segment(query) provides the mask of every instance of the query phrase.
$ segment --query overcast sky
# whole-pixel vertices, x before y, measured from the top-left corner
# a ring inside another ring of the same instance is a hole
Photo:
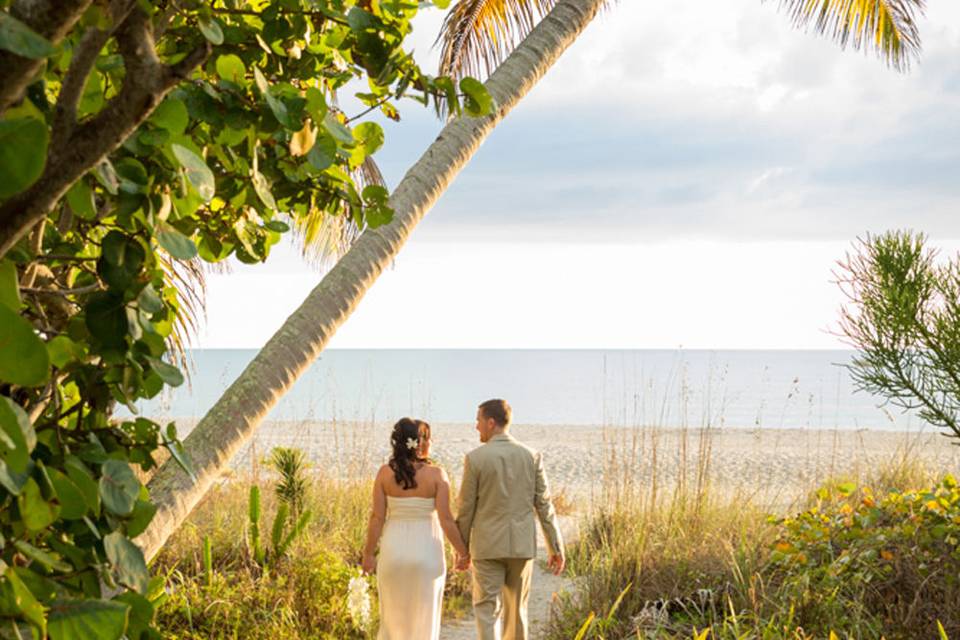
[[[830,272],[857,236],[892,228],[920,229],[949,254],[960,247],[960,4],[933,0],[920,26],[925,51],[908,75],[891,71],[873,56],[841,50],[828,39],[794,30],[775,2],[679,0],[657,4],[621,1],[597,19],[517,109],[494,132],[334,340],[332,347],[547,347],[830,348],[842,345],[830,334],[841,299]],[[211,278],[207,328],[199,347],[259,347],[323,275],[300,262],[292,249],[278,248],[267,264]],[[387,142],[376,158],[392,188],[442,127],[429,112],[408,101],[400,124],[387,126]],[[443,16],[435,9],[419,18],[413,44],[423,67],[435,69],[436,53],[429,50]]]

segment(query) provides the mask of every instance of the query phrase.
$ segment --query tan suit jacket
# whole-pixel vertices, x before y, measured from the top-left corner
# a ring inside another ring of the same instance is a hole
[[[541,454],[524,445],[508,434],[499,434],[466,455],[458,502],[457,525],[474,559],[534,558],[536,554],[536,515],[544,532],[549,552],[555,554],[563,552],[562,541],[556,515],[551,500]]]

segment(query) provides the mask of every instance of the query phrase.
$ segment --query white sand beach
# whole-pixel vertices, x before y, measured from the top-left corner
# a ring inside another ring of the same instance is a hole
[[[517,425],[511,428],[514,436],[543,453],[553,491],[582,506],[598,498],[610,483],[633,483],[636,487],[671,486],[685,476],[688,483],[708,480],[712,489],[750,494],[779,505],[787,503],[826,479],[840,477],[856,480],[879,468],[904,462],[924,465],[939,473],[960,473],[960,448],[938,431],[909,432],[881,430],[757,429],[670,429],[647,427]],[[274,446],[298,447],[306,451],[315,471],[344,479],[370,477],[388,456],[389,423],[362,424],[313,421],[289,422],[265,422],[233,463],[234,473],[262,473],[262,461]],[[433,457],[457,479],[465,453],[479,444],[473,424],[439,424],[433,426]],[[179,421],[181,435],[186,436],[193,424]]]

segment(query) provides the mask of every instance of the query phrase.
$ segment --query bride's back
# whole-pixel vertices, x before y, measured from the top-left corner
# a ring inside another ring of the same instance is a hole
[[[419,462],[414,465],[415,471],[414,479],[416,486],[406,490],[397,480],[394,471],[387,465],[382,466],[379,473],[385,495],[392,497],[405,497],[436,498],[438,486],[441,476],[440,468],[429,463]]]

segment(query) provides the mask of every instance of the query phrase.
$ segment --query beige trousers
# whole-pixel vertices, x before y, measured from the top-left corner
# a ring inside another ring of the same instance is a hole
[[[478,629],[478,640],[526,640],[529,636],[527,607],[532,575],[533,559],[517,558],[493,559],[473,560],[473,606]],[[497,633],[497,618],[502,618],[502,635]]]

